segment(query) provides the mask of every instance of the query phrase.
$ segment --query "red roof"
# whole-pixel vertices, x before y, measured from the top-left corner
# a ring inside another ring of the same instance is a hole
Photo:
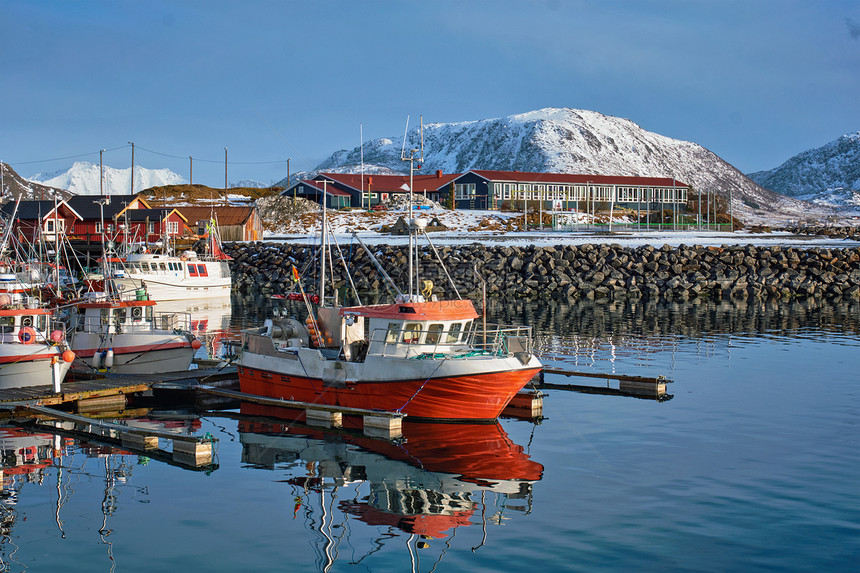
[[[471,170],[470,172],[492,181],[505,181],[521,183],[572,184],[624,185],[635,186],[687,187],[688,185],[672,178],[662,177],[621,176],[607,175],[579,174],[566,174],[531,172],[484,170]]]
[[[304,180],[301,182],[320,191],[325,191],[328,195],[337,196],[350,196],[350,194],[335,187],[330,185],[324,185],[322,181],[312,180]]]
[[[364,179],[363,186],[364,192],[406,193],[410,180],[409,175],[396,175],[374,174],[370,175],[330,173],[319,173],[318,177],[326,178],[358,191],[362,190],[362,176]],[[413,174],[413,193],[420,193],[438,190],[460,176],[460,174],[443,174],[440,170],[433,174]]]

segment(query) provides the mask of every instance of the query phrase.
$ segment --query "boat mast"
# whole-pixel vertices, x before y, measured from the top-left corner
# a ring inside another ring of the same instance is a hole
[[[327,180],[323,178],[322,213],[321,244],[320,261],[320,275],[319,298],[319,306],[325,306],[324,298],[326,274],[325,275],[326,255],[326,235],[327,213],[326,201],[327,197]]]
[[[413,206],[412,202],[414,179],[414,164],[416,160],[419,161],[419,169],[424,160],[423,137],[423,116],[421,116],[420,123],[420,144],[419,148],[414,148],[410,150],[408,159],[405,154],[406,132],[404,138],[401,154],[401,160],[410,162],[410,170],[408,211],[409,231],[408,260],[408,292],[409,302],[413,301],[414,293],[415,295],[414,287],[417,283],[417,262],[412,260],[417,257],[416,251],[417,247],[415,240],[416,227],[413,217]],[[415,154],[420,151],[420,156],[416,159]],[[408,131],[408,116],[407,118],[407,133]]]

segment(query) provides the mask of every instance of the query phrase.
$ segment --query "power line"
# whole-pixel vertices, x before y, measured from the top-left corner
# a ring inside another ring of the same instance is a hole
[[[46,163],[86,157],[97,155],[100,151],[93,152],[57,158],[27,161],[8,161],[4,163],[12,165],[24,165],[42,163]],[[227,161],[231,165],[267,165],[284,164],[287,160],[282,158],[281,160],[263,161]],[[145,148],[136,144],[135,148],[152,154],[179,160],[186,160],[189,156],[178,156]],[[220,164],[224,164],[224,160],[202,159],[195,157],[193,161]],[[102,151],[106,152],[114,151],[131,147],[131,145],[124,145]]]

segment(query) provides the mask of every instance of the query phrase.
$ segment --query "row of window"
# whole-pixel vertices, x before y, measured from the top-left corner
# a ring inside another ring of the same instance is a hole
[[[175,271],[183,271],[183,264],[187,264],[188,275],[194,277],[198,276],[203,277],[208,277],[208,271],[205,264],[199,264],[175,262],[141,262],[139,263],[129,263],[128,266],[129,271],[139,273],[153,273]]]
[[[494,183],[494,195],[496,199],[509,200],[586,201],[610,202],[615,191],[615,201],[622,202],[672,202],[685,203],[687,199],[687,187],[681,187],[662,188],[656,187],[621,187],[600,185],[584,186],[574,185]],[[471,184],[471,189],[467,190],[468,185],[455,185],[455,199],[468,199],[468,193],[474,194],[474,184]],[[462,196],[458,190],[461,186],[463,190]]]
[[[61,233],[65,233],[65,220],[61,219],[46,219],[44,226],[44,234],[54,234],[56,229]],[[179,234],[179,222],[173,221],[167,221],[167,230],[168,234],[175,235]],[[156,231],[156,222],[148,222],[148,233],[153,235]],[[111,223],[108,223],[103,226],[107,233],[113,232],[115,226]],[[95,233],[101,233],[103,229],[102,223],[98,221],[95,225]],[[72,225],[71,233],[83,232],[87,229],[80,228],[76,228],[76,225]],[[120,225],[117,230],[125,229],[125,225]]]
[[[422,343],[421,339],[422,333],[425,333],[423,344],[453,344],[465,340],[472,326],[472,320],[465,323],[452,323],[448,331],[444,331],[444,324],[430,324],[426,331],[422,330],[422,323],[407,323],[393,322],[389,323],[385,339],[386,343],[395,343],[399,341],[402,332],[402,342],[409,344],[417,344]]]

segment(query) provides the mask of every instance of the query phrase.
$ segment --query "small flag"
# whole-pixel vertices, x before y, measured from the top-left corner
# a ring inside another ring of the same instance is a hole
[[[292,268],[293,277],[295,282],[297,282],[300,280],[298,271],[296,266],[294,265]]]

